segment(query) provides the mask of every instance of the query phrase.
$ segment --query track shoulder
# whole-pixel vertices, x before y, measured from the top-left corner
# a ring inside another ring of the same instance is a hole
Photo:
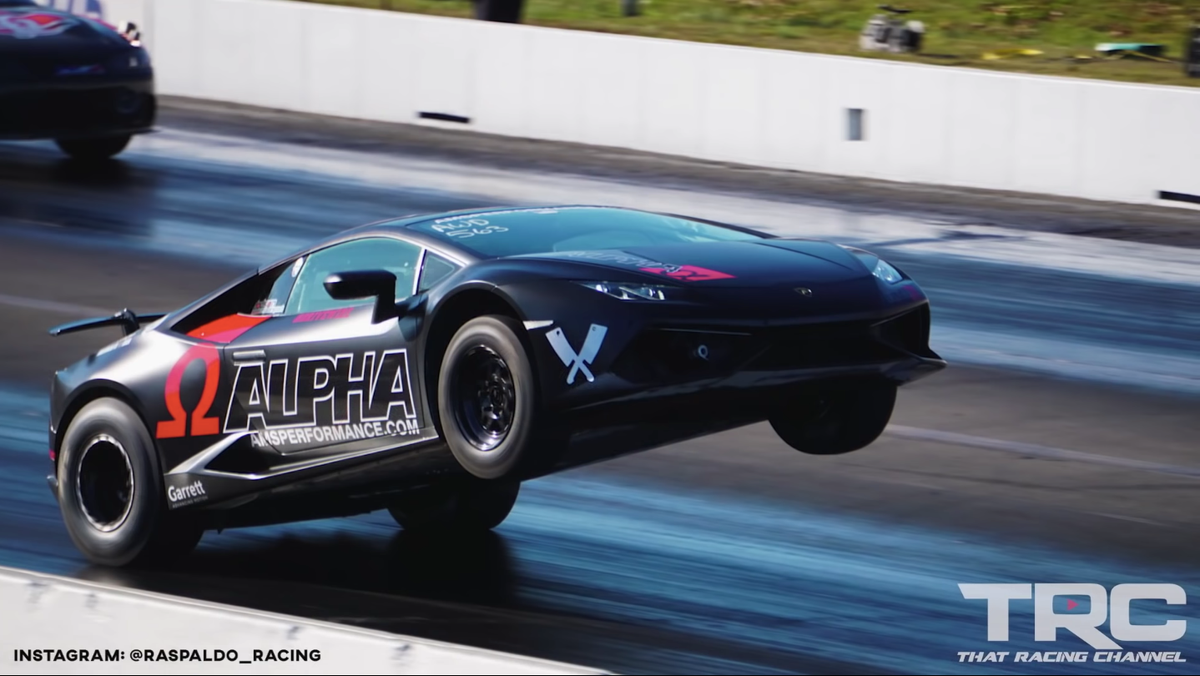
[[[306,146],[353,150],[369,154],[402,155],[467,163],[476,166],[584,176],[634,184],[646,183],[717,194],[748,196],[867,213],[899,213],[944,220],[963,225],[986,225],[1200,249],[1200,213],[1193,209],[1094,201],[1043,195],[852,178],[705,161],[616,148],[517,138],[414,124],[387,123],[321,116],[181,97],[163,96],[162,122],[175,128],[201,132],[243,135],[247,137]]]

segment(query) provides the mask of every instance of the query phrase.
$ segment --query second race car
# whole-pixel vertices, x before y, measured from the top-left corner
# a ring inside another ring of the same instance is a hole
[[[142,45],[135,25],[118,29],[89,17],[44,7],[31,0],[0,0],[0,140],[54,140],[63,152],[77,158],[89,160],[109,158],[123,151],[135,135],[152,131],[157,115],[153,70],[147,49]]]
[[[403,528],[490,529],[503,522],[525,480],[765,420],[786,444],[808,455],[846,454],[871,444],[889,423],[898,388],[947,366],[930,347],[931,305],[915,280],[872,253],[827,242],[783,237],[693,218],[608,207],[562,206],[463,211],[410,217],[353,228],[260,268],[188,306],[164,315],[119,314],[58,327],[52,334],[122,325],[127,336],[55,374],[51,395],[49,480],[74,543],[95,563],[121,565],[179,555],[196,546],[204,530],[357,514],[386,508]]]

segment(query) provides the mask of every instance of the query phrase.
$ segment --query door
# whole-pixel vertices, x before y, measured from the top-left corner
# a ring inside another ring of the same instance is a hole
[[[383,269],[396,275],[396,300],[402,301],[414,295],[422,248],[407,241],[385,237],[371,237],[337,244],[296,260],[287,273],[295,277],[285,301],[277,297],[256,310],[274,315],[226,346],[226,366],[233,384],[224,432],[245,432],[252,446],[263,450],[272,470],[312,460],[324,462],[332,456],[355,456],[392,449],[436,437],[435,427],[425,418],[419,369],[396,318],[373,323],[374,299],[334,300],[322,285],[329,275],[340,272]]]

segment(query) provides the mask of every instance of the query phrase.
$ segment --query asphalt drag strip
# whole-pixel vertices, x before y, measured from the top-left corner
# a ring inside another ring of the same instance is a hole
[[[471,542],[448,542],[408,537],[384,514],[208,534],[195,555],[176,570],[154,573],[115,571],[88,566],[70,545],[45,484],[44,400],[33,393],[6,390],[0,397],[0,456],[8,471],[0,481],[0,513],[13,527],[0,536],[0,563],[43,571],[596,666],[627,673],[1028,673],[1028,665],[957,662],[959,651],[1059,649],[1033,642],[1031,616],[1014,605],[1011,646],[988,643],[984,603],[963,600],[956,585],[974,582],[1079,581],[1109,585],[1129,581],[1171,582],[1195,590],[1196,478],[1167,478],[1071,459],[1029,459],[950,443],[913,441],[910,426],[863,451],[834,459],[803,457],[774,440],[767,426],[755,426],[526,484],[515,512],[494,534]],[[960,381],[907,392],[897,422],[920,423],[931,405],[953,399],[964,410],[989,403],[966,400],[971,378],[960,373]],[[1128,664],[1038,664],[1045,673],[1130,673]],[[1141,609],[1140,623],[1195,615],[1162,606]],[[1072,413],[1099,415],[1116,402],[1093,396]],[[1139,664],[1135,673],[1187,673],[1187,664]],[[1062,637],[1062,651],[1089,651],[1079,640]],[[1198,648],[1190,637],[1166,647],[1186,652]],[[1022,411],[1009,409],[994,422],[1001,425]]]
[[[178,307],[316,236],[375,219],[420,211],[594,196],[670,206],[687,197],[665,183],[623,184],[609,192],[553,174],[538,182],[509,171],[482,177],[444,157],[442,174],[406,155],[266,143],[229,127],[221,143],[208,143],[214,131],[172,130],[137,146],[104,176],[81,171],[42,146],[0,145],[0,444],[0,563],[590,665],[627,673],[1190,673],[1190,663],[1093,662],[1093,647],[1060,629],[1057,642],[1034,642],[1030,602],[1013,603],[1010,642],[988,642],[986,602],[963,599],[959,583],[1173,583],[1197,593],[1198,390],[1195,251],[1047,235],[1049,215],[1035,235],[933,222],[914,215],[871,215],[717,195],[695,196],[700,215],[729,213],[783,232],[801,214],[815,231],[852,243],[874,243],[922,282],[935,303],[934,347],[951,359],[951,369],[902,390],[892,428],[868,450],[833,458],[806,457],[782,445],[766,425],[757,425],[528,483],[511,518],[490,536],[468,543],[409,538],[384,514],[208,534],[195,555],[176,570],[137,574],[89,567],[70,544],[46,484],[46,385],[51,372],[119,338],[115,329],[51,338],[44,332],[54,324],[122,309],[153,313]],[[1139,602],[1133,621],[1197,620],[1194,608]],[[1200,659],[1194,627],[1178,642],[1127,644],[1129,651],[1179,651],[1185,659]],[[1087,662],[1013,663],[1021,652],[1086,653]],[[960,661],[959,653],[993,655],[1009,651],[1007,661]]]

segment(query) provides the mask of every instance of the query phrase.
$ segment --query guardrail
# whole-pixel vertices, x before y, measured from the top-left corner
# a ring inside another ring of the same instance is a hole
[[[0,633],[4,649],[0,651],[0,673],[163,674],[183,670],[196,674],[239,673],[248,667],[256,674],[603,674],[607,672],[588,668],[262,612],[0,567]],[[207,660],[178,658],[182,651]]]

